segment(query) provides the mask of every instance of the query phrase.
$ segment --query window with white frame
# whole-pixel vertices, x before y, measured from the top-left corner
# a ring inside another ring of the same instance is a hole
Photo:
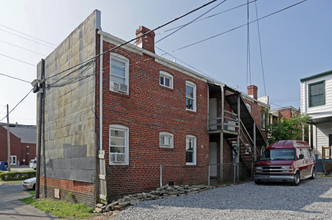
[[[196,111],[196,85],[194,83],[187,81],[186,84],[186,108],[187,110]]]
[[[196,137],[191,135],[187,135],[186,138],[186,165],[196,165],[197,150],[196,143]]]
[[[129,61],[127,58],[120,55],[119,54],[111,53],[110,56],[110,90],[116,92],[128,94],[129,90]]]
[[[166,72],[162,71],[160,73],[160,85],[173,89],[173,76],[170,74]]]
[[[129,128],[126,127],[121,125],[110,125],[109,138],[109,161],[110,165],[128,165],[129,163]]]
[[[160,132],[160,136],[159,134],[160,140],[160,147],[163,148],[172,148],[174,147],[173,143],[174,143],[173,141],[174,135],[168,132]]]

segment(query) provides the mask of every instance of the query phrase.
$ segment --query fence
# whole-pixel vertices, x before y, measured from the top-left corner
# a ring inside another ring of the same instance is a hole
[[[160,186],[167,185],[174,185],[174,184],[178,185],[189,184],[187,185],[199,184],[216,185],[220,184],[237,183],[248,179],[252,179],[252,175],[251,168],[249,168],[243,163],[225,163],[221,164],[213,164],[202,166],[193,165],[193,166],[188,165],[184,166],[174,165],[160,165]]]

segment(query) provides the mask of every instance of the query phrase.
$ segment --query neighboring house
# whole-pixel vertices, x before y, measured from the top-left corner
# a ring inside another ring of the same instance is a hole
[[[281,118],[288,119],[295,115],[299,115],[300,114],[300,110],[295,108],[292,106],[286,106],[288,107],[283,107],[272,109],[269,110],[269,123],[278,122],[279,122]]]
[[[332,135],[332,71],[326,72],[314,75],[301,79],[301,113],[305,113],[311,117],[311,122],[313,125],[313,137],[312,144],[314,148],[319,155],[320,159],[324,153],[326,157],[331,157]],[[327,151],[322,152],[325,147]]]
[[[16,165],[28,165],[30,160],[36,157],[36,125],[30,125],[10,124],[9,127],[10,132],[11,160],[11,165],[15,166]],[[7,134],[7,124],[3,123],[0,123],[0,161],[7,161],[8,159]]]
[[[46,85],[38,95],[42,100],[42,114],[38,114],[38,125],[44,131],[41,135],[41,167],[40,189],[43,196],[60,199],[66,197],[67,192],[72,192],[77,201],[92,205],[98,200],[110,200],[115,196],[150,190],[162,184],[190,184],[207,183],[208,178],[231,179],[234,165],[240,167],[240,162],[249,174],[253,161],[262,147],[266,145],[266,136],[264,127],[266,120],[265,116],[269,107],[266,97],[263,101],[257,99],[257,87],[253,85],[248,87],[248,96],[227,86],[155,54],[154,49],[154,33],[144,27],[139,27],[136,32],[138,38],[136,45],[128,44],[112,49],[124,41],[101,30],[100,12],[96,10],[57,47],[47,58],[38,64],[38,79],[46,78]]]

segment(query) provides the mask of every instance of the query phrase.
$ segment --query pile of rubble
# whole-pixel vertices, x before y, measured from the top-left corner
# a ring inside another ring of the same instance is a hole
[[[95,212],[99,213],[106,212],[114,212],[114,215],[115,214],[124,209],[125,207],[129,206],[133,206],[137,204],[137,203],[141,201],[152,200],[173,196],[179,196],[185,194],[192,194],[200,192],[208,189],[215,188],[211,186],[201,185],[180,185],[182,186],[176,185],[172,186],[166,185],[152,191],[148,193],[139,193],[125,196],[107,205],[106,205],[99,203],[96,205]]]

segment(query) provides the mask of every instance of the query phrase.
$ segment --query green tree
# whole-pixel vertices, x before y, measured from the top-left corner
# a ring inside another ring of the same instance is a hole
[[[305,115],[295,115],[288,119],[282,118],[281,118],[279,122],[277,121],[271,124],[267,125],[269,137],[269,143],[274,143],[279,141],[280,140],[301,140],[302,134],[302,125],[304,125],[305,131],[308,131],[308,124],[310,120],[310,117]],[[305,138],[307,141],[308,137],[308,132],[305,132]]]

